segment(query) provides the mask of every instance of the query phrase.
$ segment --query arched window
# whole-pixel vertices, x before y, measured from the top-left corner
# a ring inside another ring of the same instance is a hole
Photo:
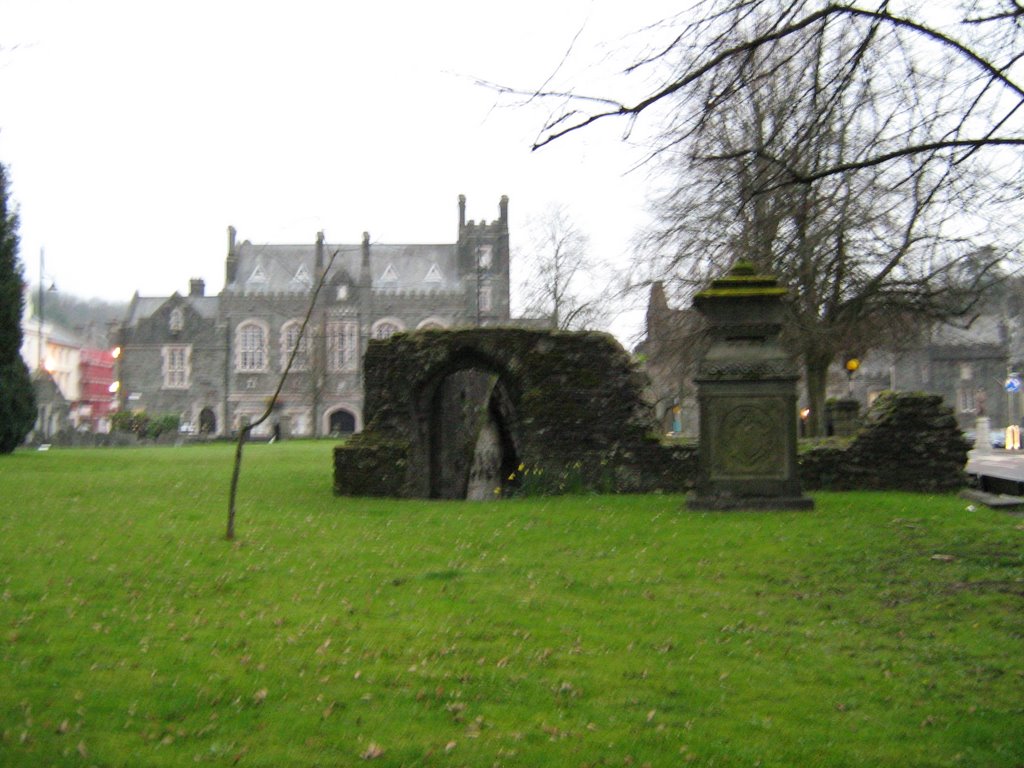
[[[446,322],[436,317],[430,317],[421,322],[417,326],[417,330],[444,330],[448,327]]]
[[[308,351],[308,337],[305,333],[300,340],[301,320],[292,320],[284,324],[281,331],[281,370],[283,371],[287,365],[293,350],[298,346],[292,366],[293,371],[309,370]]]
[[[377,321],[372,327],[371,332],[372,339],[384,340],[395,334],[405,329],[398,320],[393,318],[386,318]]]
[[[182,331],[184,327],[184,314],[182,309],[179,307],[172,310],[169,317],[169,329],[172,333],[176,333]]]
[[[267,364],[267,335],[265,327],[259,322],[251,320],[244,322],[238,326],[236,334],[237,338],[237,370],[242,371],[258,372],[266,370]]]

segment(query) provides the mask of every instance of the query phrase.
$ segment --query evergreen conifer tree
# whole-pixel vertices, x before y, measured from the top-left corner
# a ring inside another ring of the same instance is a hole
[[[21,356],[22,332],[21,323],[24,301],[22,267],[18,257],[18,217],[9,196],[7,169],[0,163],[0,453],[10,453],[21,443],[33,426],[36,416],[35,398],[29,372]]]

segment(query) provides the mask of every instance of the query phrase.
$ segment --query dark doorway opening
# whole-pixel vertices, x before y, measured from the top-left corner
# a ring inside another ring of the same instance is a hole
[[[329,431],[332,436],[349,435],[353,434],[356,429],[356,422],[354,414],[344,409],[335,411],[330,415],[329,424]]]
[[[202,435],[211,435],[216,433],[217,427],[217,422],[215,413],[211,408],[207,407],[202,409],[199,415],[199,433]]]

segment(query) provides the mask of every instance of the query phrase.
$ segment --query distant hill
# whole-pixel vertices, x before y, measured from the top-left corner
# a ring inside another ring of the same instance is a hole
[[[81,337],[85,344],[92,347],[103,348],[111,345],[110,324],[119,322],[125,317],[128,307],[128,302],[114,302],[93,298],[83,298],[61,291],[59,292],[45,292],[44,297],[44,305],[45,319],[59,325]],[[34,315],[39,299],[38,287],[30,293],[30,303]]]

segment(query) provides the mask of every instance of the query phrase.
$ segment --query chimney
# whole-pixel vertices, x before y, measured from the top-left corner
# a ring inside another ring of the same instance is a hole
[[[507,228],[508,206],[508,195],[502,195],[499,204],[499,212],[500,210],[499,222]]]
[[[372,278],[370,264],[370,236],[368,232],[364,232],[362,243],[362,259],[360,277],[360,285],[368,288],[372,282]]]
[[[465,195],[458,195],[459,215],[459,230],[460,234],[465,225],[466,199]]]
[[[197,278],[192,278],[189,282],[189,297],[203,297],[205,294],[205,283],[203,279]]]
[[[315,278],[319,280],[324,268],[323,260],[324,252],[324,242],[325,240],[324,233],[322,230],[317,233],[315,251]]]
[[[225,287],[232,285],[235,280],[237,269],[237,258],[235,250],[236,229],[232,226],[228,226],[228,253],[225,262]]]

